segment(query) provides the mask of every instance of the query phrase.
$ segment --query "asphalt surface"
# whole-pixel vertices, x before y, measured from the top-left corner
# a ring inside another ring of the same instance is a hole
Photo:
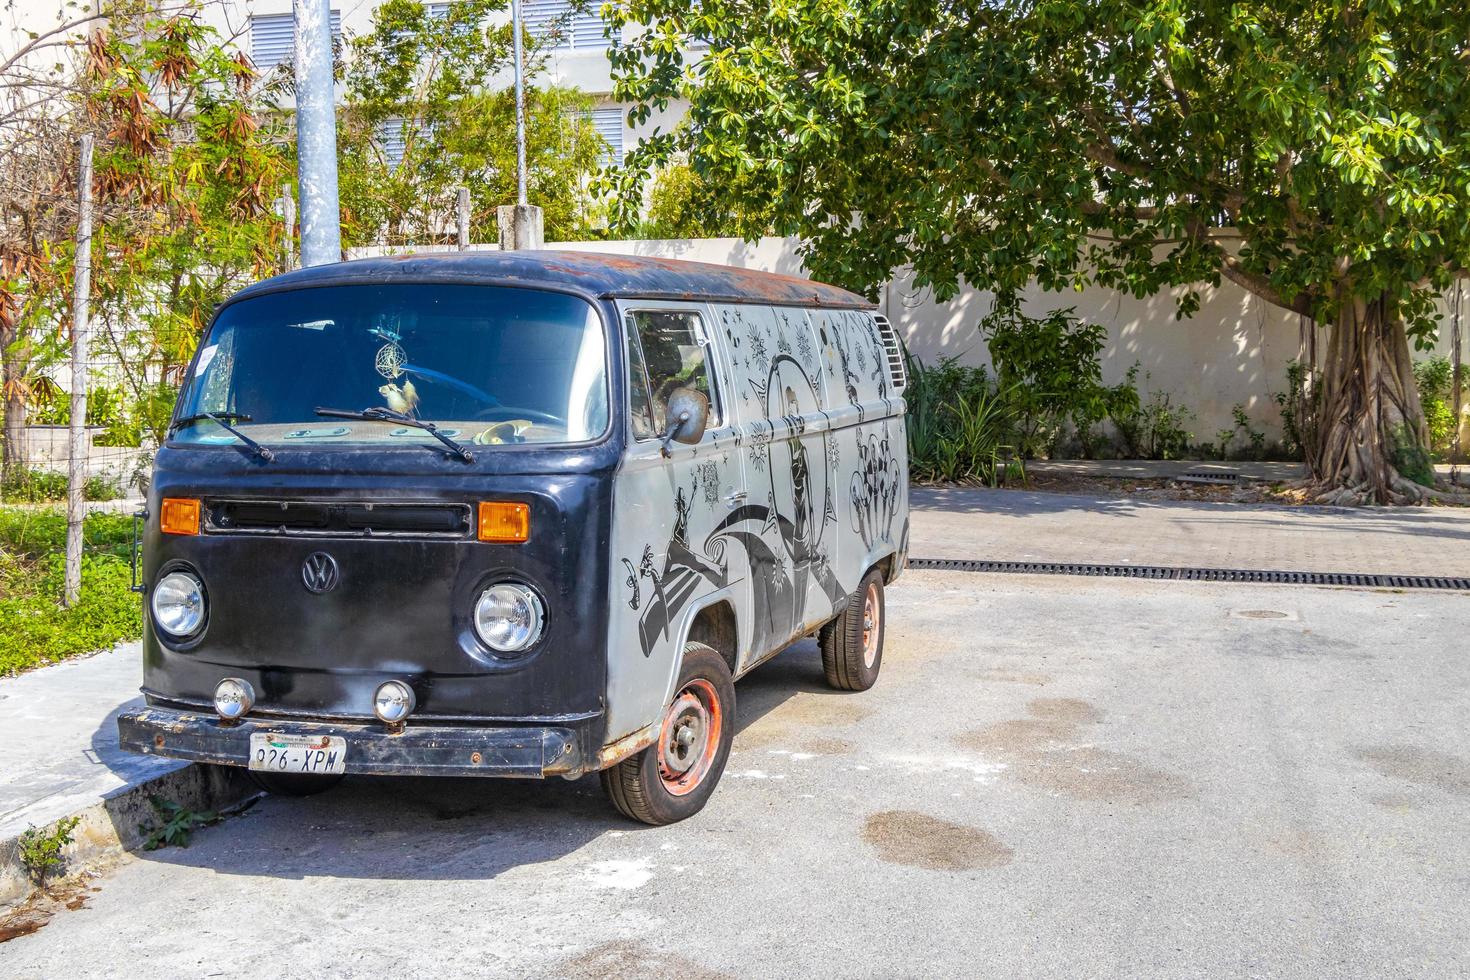
[[[701,816],[658,830],[621,821],[602,800],[596,781],[538,783],[357,779],[309,800],[267,798],[246,814],[196,833],[192,845],[132,856],[39,931],[0,945],[0,975],[12,977],[344,976],[747,977],[1116,976],[1453,976],[1470,971],[1463,919],[1470,897],[1470,736],[1466,729],[1470,595],[910,572],[890,593],[888,646],[880,685],[861,695],[827,692],[814,644],[802,643],[739,684],[741,730],[722,785]]]
[[[909,553],[914,557],[1091,563],[1126,563],[1188,567],[1470,577],[1470,507],[1331,508],[1153,500],[1017,490],[917,487],[911,489],[912,527]]]

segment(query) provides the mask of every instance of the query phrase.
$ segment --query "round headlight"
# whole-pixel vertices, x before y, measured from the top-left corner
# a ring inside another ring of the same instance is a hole
[[[202,583],[195,575],[180,571],[174,571],[162,577],[153,588],[151,599],[151,606],[155,622],[161,630],[173,637],[184,638],[195,634],[204,624],[206,613],[205,595]]]
[[[247,681],[239,678],[226,678],[217,685],[214,697],[215,708],[220,718],[226,721],[237,721],[249,712],[253,706],[255,699],[253,688]]]
[[[374,711],[377,717],[385,723],[394,724],[404,721],[414,709],[416,702],[412,689],[405,683],[397,680],[390,680],[379,686],[374,696]]]
[[[474,612],[474,626],[479,637],[490,647],[500,652],[513,653],[527,649],[540,638],[544,621],[544,610],[540,598],[527,586],[517,583],[500,583],[487,588],[477,602]]]

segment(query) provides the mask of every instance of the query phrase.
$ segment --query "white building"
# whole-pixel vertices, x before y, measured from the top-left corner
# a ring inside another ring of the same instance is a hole
[[[667,131],[684,113],[688,106],[673,106],[666,113],[653,115],[645,125],[635,128],[628,126],[626,107],[614,103],[604,24],[596,8],[573,16],[567,0],[524,0],[523,15],[531,32],[545,31],[550,23],[565,23],[562,36],[537,84],[558,84],[578,88],[597,102],[592,117],[616,160],[636,143],[639,136],[657,127]],[[292,0],[203,0],[204,15],[226,40],[249,53],[258,68],[264,71],[293,57]],[[45,33],[60,24],[76,21],[101,6],[101,0],[86,0],[79,6],[71,0],[0,0],[0,64],[26,40],[29,32]],[[331,10],[335,35],[362,35],[371,30],[373,11],[383,0],[334,0]],[[446,7],[455,0],[424,0],[431,10]],[[85,26],[69,32],[76,38],[84,36]]]

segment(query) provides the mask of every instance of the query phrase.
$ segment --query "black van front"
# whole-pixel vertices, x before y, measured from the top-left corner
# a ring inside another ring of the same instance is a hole
[[[221,308],[202,340],[181,392],[168,439],[157,454],[143,537],[146,706],[119,720],[124,748],[178,758],[306,773],[573,775],[596,768],[604,732],[608,558],[613,479],[622,448],[613,420],[612,343],[594,296],[470,280],[406,281],[389,273],[353,276],[350,263],[325,274],[295,274],[246,291]]]

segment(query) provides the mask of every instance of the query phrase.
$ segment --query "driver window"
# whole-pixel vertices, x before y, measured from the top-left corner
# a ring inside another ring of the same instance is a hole
[[[670,395],[679,387],[693,388],[706,395],[710,402],[709,428],[720,425],[719,407],[709,377],[702,325],[698,313],[678,311],[637,311],[629,315],[636,330],[647,380],[647,409],[652,415],[652,435],[663,433],[667,427],[667,406]],[[635,393],[633,405],[635,435],[644,437],[636,418],[644,409]],[[635,381],[630,387],[636,394],[638,387]],[[630,354],[630,368],[635,362],[635,357]],[[634,338],[629,336],[630,351]]]

